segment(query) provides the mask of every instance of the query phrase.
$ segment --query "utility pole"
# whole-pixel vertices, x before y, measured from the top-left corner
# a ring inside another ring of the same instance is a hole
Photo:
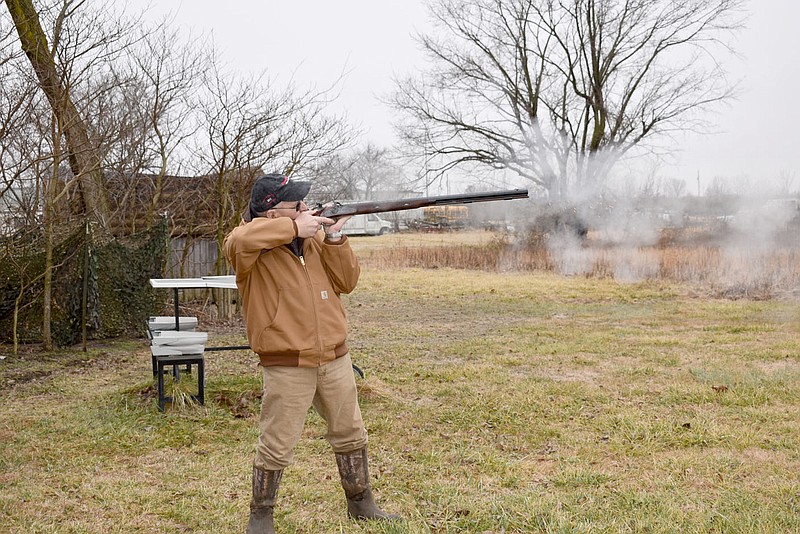
[[[698,193],[697,194],[699,198],[701,196],[700,179],[700,172],[698,169],[697,174],[696,180],[697,182],[697,189]]]

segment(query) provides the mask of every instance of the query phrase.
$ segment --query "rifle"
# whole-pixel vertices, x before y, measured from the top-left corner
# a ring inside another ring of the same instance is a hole
[[[314,215],[335,219],[346,216],[408,210],[431,206],[468,204],[473,203],[528,198],[528,189],[514,189],[512,190],[496,191],[472,194],[461,194],[410,198],[381,201],[368,201],[345,204],[335,202],[331,205],[317,207]]]

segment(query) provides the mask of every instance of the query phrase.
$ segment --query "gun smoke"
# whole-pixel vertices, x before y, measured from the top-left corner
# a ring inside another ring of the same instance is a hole
[[[611,277],[621,282],[638,282],[655,279],[671,279],[697,285],[729,297],[771,296],[797,290],[800,273],[797,264],[798,249],[797,232],[800,228],[800,209],[796,198],[775,198],[767,195],[745,199],[734,195],[699,197],[604,195],[595,200],[575,199],[554,205],[543,201],[531,201],[525,210],[527,214],[516,213],[516,227],[525,229],[524,246],[538,245],[545,248],[555,270],[563,275]]]

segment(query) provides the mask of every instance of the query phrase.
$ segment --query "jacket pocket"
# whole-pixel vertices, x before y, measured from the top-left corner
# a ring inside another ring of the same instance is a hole
[[[345,341],[347,334],[346,314],[340,298],[333,290],[330,286],[315,286],[315,296],[317,300],[317,305],[319,325],[319,331],[322,342],[323,349],[329,350]]]
[[[275,353],[307,351],[316,347],[316,331],[313,304],[306,288],[298,289],[281,289],[278,295],[278,302],[275,315],[272,321],[263,329],[258,338],[256,352],[265,353]]]

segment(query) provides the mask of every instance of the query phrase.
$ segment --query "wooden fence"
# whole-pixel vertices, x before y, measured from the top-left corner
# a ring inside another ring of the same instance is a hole
[[[173,237],[170,242],[170,256],[167,271],[165,276],[171,278],[194,278],[212,275],[232,274],[232,272],[215,272],[215,265],[220,253],[216,240],[208,238],[199,238]],[[181,301],[214,299],[217,294],[230,294],[231,290],[211,291],[207,289],[186,289],[181,292]],[[229,270],[227,263],[224,268]]]

